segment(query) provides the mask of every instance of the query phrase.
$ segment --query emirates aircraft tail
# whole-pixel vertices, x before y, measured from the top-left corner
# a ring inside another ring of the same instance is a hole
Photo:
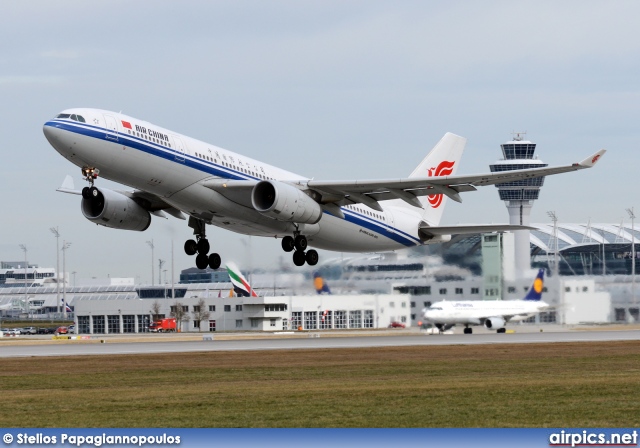
[[[226,268],[228,273],[235,292],[238,296],[247,297],[258,297],[257,293],[254,291],[249,283],[238,268],[233,262],[226,263]]]

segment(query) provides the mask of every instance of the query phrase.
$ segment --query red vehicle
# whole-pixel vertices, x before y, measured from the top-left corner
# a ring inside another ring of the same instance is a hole
[[[64,334],[68,334],[68,327],[64,326],[61,326],[56,329],[55,334],[59,334],[57,335]]]
[[[404,323],[393,321],[389,326],[389,328],[404,328],[406,327]]]
[[[166,332],[175,332],[177,327],[175,318],[165,318],[153,322],[150,324],[149,329],[150,332],[159,332],[157,333]]]

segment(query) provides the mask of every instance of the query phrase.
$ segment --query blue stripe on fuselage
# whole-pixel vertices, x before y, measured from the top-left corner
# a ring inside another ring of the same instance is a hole
[[[398,229],[363,216],[347,209],[341,208],[345,216],[345,220],[373,231],[387,238],[409,247],[412,247],[420,244],[420,242],[417,238],[413,237]]]
[[[190,155],[165,146],[153,143],[141,138],[103,128],[86,123],[73,122],[55,119],[46,122],[44,126],[50,126],[111,143],[115,143],[114,137],[118,138],[117,144],[122,144],[129,147],[169,161],[183,165],[221,178],[237,180],[262,180],[250,175],[197,158]],[[374,220],[349,209],[341,208],[346,221],[365,228],[408,247],[412,247],[421,244],[420,239],[387,224]],[[183,158],[184,162],[176,160],[177,157]],[[112,138],[107,138],[108,134]]]

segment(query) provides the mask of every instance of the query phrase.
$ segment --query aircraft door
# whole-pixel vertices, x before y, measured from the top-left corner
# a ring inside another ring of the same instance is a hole
[[[175,136],[173,136],[176,151],[175,156],[175,161],[182,163],[186,162],[185,161],[185,147],[183,142],[179,137]]]
[[[106,132],[106,139],[111,140],[117,142],[118,140],[118,129],[116,120],[113,116],[107,115],[105,115],[106,129],[111,132]]]

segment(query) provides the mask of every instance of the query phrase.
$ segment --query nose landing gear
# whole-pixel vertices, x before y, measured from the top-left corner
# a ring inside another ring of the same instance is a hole
[[[98,190],[94,185],[94,182],[98,177],[100,170],[96,168],[92,167],[84,167],[81,169],[83,178],[88,182],[90,186],[88,187],[85,186],[82,190],[82,197],[85,199],[90,200],[98,198],[99,194],[100,194]]]

